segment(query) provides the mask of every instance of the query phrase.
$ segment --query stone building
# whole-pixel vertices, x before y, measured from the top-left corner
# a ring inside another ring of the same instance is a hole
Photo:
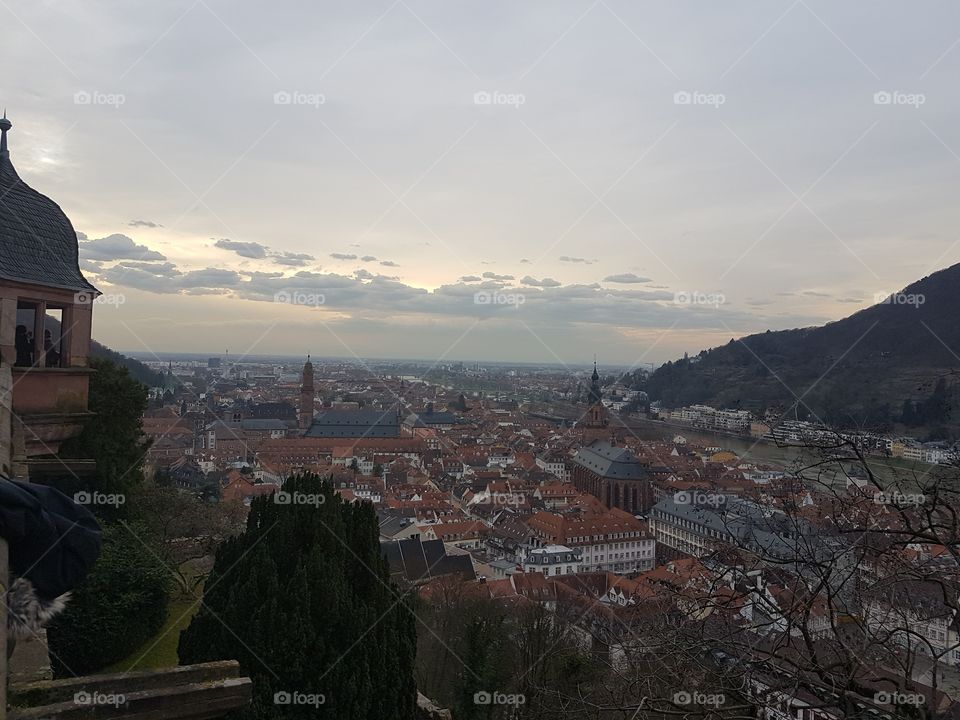
[[[654,503],[652,488],[648,473],[648,466],[628,449],[615,446],[606,440],[595,440],[579,450],[572,460],[571,480],[578,490],[594,495],[610,508],[618,508],[633,514],[646,513]]]

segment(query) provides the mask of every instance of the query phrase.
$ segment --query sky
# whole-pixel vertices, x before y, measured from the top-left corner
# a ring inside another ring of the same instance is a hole
[[[930,273],[960,261],[956,183],[960,167],[957,79],[960,63],[960,6],[954,1],[842,3],[814,0],[727,2],[373,0],[366,2],[178,0],[162,3],[45,0],[0,4],[5,46],[0,98],[12,122],[10,155],[24,181],[60,203],[79,233],[82,270],[103,293],[94,312],[94,338],[121,351],[273,354],[577,363],[656,364],[754,332],[820,324],[844,317]]]

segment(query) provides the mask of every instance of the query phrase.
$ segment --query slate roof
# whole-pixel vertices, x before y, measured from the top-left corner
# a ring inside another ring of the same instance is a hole
[[[399,437],[400,432],[396,409],[391,408],[386,410],[342,410],[332,409],[316,416],[307,432],[305,437],[332,438],[338,437],[357,438]]]
[[[418,536],[402,540],[381,541],[381,550],[390,566],[391,577],[399,577],[415,584],[440,576],[454,574],[461,576],[465,580],[476,580],[470,555],[447,555],[442,539],[421,541]]]
[[[611,445],[609,442],[598,440],[580,449],[572,460],[577,464],[605,478],[625,480],[640,480],[647,479],[647,470],[645,465],[629,450]]]
[[[11,162],[6,147],[6,133],[11,124],[4,118],[0,123],[3,133],[2,148],[0,152],[0,278],[44,286],[96,293],[96,288],[85,279],[79,268],[77,235],[69,219],[54,201],[34,190],[21,180]]]
[[[428,427],[436,425],[455,425],[459,423],[459,418],[455,414],[445,411],[440,411],[436,412],[425,412],[418,414],[414,413],[406,418],[405,423],[414,427]]]

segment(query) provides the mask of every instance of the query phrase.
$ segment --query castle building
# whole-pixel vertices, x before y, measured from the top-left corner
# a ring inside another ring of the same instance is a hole
[[[54,201],[31,188],[19,176],[10,159],[7,136],[13,125],[5,116],[0,121],[0,395],[0,405],[7,409],[0,421],[0,471],[26,480],[31,462],[42,462],[43,456],[55,456],[62,442],[78,434],[88,418],[89,358],[93,304],[100,292],[85,279],[79,267],[79,249],[76,231],[63,211]]]

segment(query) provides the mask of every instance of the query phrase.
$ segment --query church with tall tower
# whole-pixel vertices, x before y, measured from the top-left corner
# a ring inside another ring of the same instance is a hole
[[[315,405],[315,393],[314,382],[313,367],[309,354],[302,370],[299,405],[298,412],[298,425],[300,429],[305,431],[309,429],[314,419]]]
[[[599,438],[605,440],[611,439],[610,422],[609,414],[602,402],[602,393],[597,365],[595,360],[588,396],[589,409],[577,424],[578,428],[582,429],[584,441],[588,443]]]

